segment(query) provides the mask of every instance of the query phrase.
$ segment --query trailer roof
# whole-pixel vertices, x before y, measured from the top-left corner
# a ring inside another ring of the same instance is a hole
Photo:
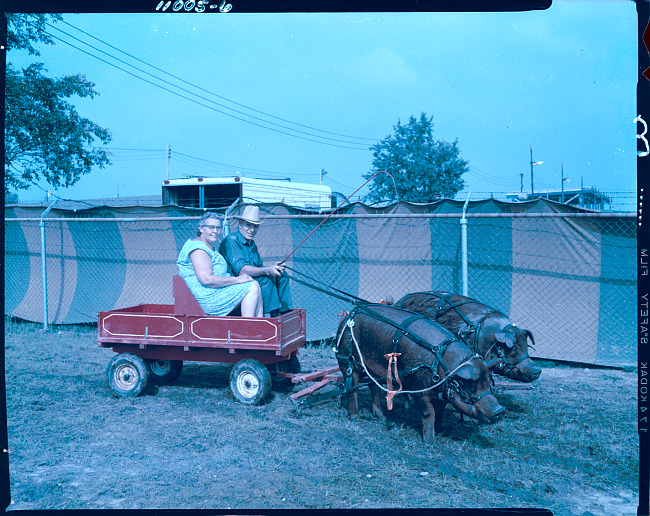
[[[287,180],[269,180],[243,177],[239,176],[234,176],[230,177],[196,177],[182,178],[163,180],[162,187],[171,186],[215,185],[226,184],[235,184],[239,183],[246,184],[253,186],[272,186],[276,187],[280,186],[289,187],[292,189],[316,191],[324,193],[331,194],[331,190],[330,186],[295,182]]]

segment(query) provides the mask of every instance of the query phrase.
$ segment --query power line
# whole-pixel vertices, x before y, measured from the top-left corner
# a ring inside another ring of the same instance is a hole
[[[328,176],[327,175],[324,179],[324,180],[335,184],[341,187],[351,190],[353,190],[354,187],[341,183],[335,180]]]
[[[161,152],[165,152],[165,149],[147,149],[129,148],[125,148],[109,147],[110,150],[125,151],[131,151],[150,152],[154,152],[158,153]],[[100,147],[95,147],[98,148]]]
[[[490,184],[506,186],[518,183],[518,179],[509,180],[503,175],[499,176],[495,176],[479,169],[473,166],[469,166],[470,170],[468,173],[468,175],[477,177],[480,180]]]
[[[313,137],[309,138],[269,127],[221,110],[192,98],[179,93],[138,75],[79,47],[51,33],[44,31],[47,35],[72,47],[96,59],[122,71],[134,77],[166,91],[180,97],[224,115],[258,127],[289,136],[325,145],[356,150],[368,150],[368,145],[339,139],[316,135],[288,127],[253,116],[201,97],[201,99],[234,112],[261,122]],[[50,24],[47,25],[71,38],[119,62],[174,88],[181,88],[176,85],[124,61],[90,44],[85,42]],[[348,144],[349,145],[341,145],[313,139],[315,138]]]
[[[232,174],[236,172],[249,172],[261,175],[276,177],[316,177],[320,174],[316,172],[311,173],[279,172],[234,165],[195,156],[176,151],[172,151],[172,159],[179,162],[186,163],[195,167],[207,170],[214,171],[215,166],[230,169],[220,172],[226,174]],[[167,154],[167,149],[149,149],[106,147],[101,147],[110,152],[112,161],[160,160],[165,158]],[[120,155],[119,159],[114,157],[116,153]]]
[[[64,20],[59,20],[63,23],[99,42],[108,46],[121,53],[130,57],[135,60],[178,80],[188,85],[221,99],[254,112],[261,114],[268,117],[315,131],[351,139],[364,140],[370,142],[376,142],[377,138],[369,138],[352,136],[323,130],[295,122],[269,114],[260,110],[255,109],[212,92],[183,79],[173,74],[144,61],[96,37],[89,33],[84,31]]]
[[[50,190],[47,190],[41,186],[31,178],[23,178],[32,185],[44,192],[48,195],[52,195],[54,197],[59,201],[72,202],[83,204],[93,208],[98,208],[99,206],[93,204],[82,200],[75,200],[71,199],[63,198],[59,196]]]
[[[257,169],[223,163],[217,161],[200,158],[182,153],[178,152],[174,152],[173,156],[180,157],[179,161],[182,161],[200,166],[206,167],[210,165],[216,165],[233,169],[233,172],[243,171],[272,176],[286,176],[287,172],[280,172]],[[319,173],[290,173],[290,177],[317,176]]]

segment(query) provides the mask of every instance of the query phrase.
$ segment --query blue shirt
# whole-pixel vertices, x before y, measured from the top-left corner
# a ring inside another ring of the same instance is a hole
[[[219,252],[225,259],[228,265],[228,270],[233,276],[238,276],[242,268],[246,265],[250,265],[256,267],[263,267],[263,262],[257,248],[257,246],[253,240],[247,241],[239,230],[226,236],[221,243],[219,247]]]

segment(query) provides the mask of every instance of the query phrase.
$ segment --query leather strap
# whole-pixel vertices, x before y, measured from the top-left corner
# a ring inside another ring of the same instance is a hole
[[[390,362],[388,364],[386,380],[387,380],[387,387],[389,391],[386,397],[388,411],[393,409],[393,398],[398,392],[402,390],[402,384],[399,375],[397,365],[397,359],[402,353],[390,353],[383,356]],[[392,379],[393,373],[399,386],[399,390],[393,390],[393,384]]]

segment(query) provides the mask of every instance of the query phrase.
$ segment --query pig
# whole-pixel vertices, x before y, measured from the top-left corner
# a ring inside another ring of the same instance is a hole
[[[470,350],[466,344],[436,322],[427,318],[399,308],[378,304],[360,306],[343,317],[338,327],[336,356],[346,384],[349,414],[353,419],[358,413],[357,389],[361,381],[368,381],[372,396],[372,411],[375,416],[383,417],[381,398],[382,389],[374,382],[394,387],[387,395],[387,407],[391,408],[393,396],[400,382],[404,392],[408,392],[420,410],[422,421],[422,439],[425,444],[435,444],[435,434],[440,432],[443,410],[448,402],[462,414],[487,424],[491,424],[499,420],[505,411],[491,392],[489,369],[482,359]]]
[[[470,348],[492,364],[492,370],[498,374],[522,382],[531,382],[539,378],[541,370],[528,355],[528,338],[534,346],[534,337],[530,330],[519,328],[502,313],[472,298],[445,292],[419,292],[408,294],[392,305],[422,314],[439,323],[445,328],[464,340]],[[502,357],[503,362],[494,362],[491,358]]]

